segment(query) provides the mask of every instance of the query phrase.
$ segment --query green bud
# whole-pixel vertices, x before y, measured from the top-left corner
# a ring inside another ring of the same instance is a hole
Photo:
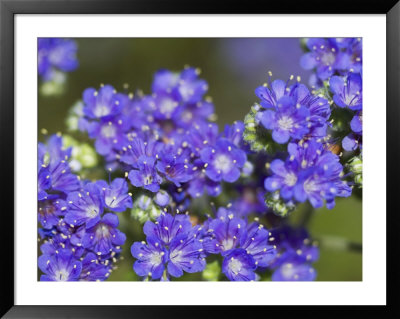
[[[152,198],[146,195],[141,195],[134,201],[133,206],[131,210],[131,216],[137,220],[141,223],[144,223],[149,220],[156,220],[157,218],[161,213],[161,208],[157,205],[154,203]]]
[[[64,93],[65,89],[66,76],[65,73],[58,71],[53,71],[54,75],[53,74],[53,79],[50,81],[43,82],[41,86],[40,87],[40,93],[45,96],[53,96],[60,95]]]
[[[69,111],[65,122],[68,130],[71,131],[77,131],[78,129],[79,119],[83,114],[83,103],[82,101],[78,101],[73,105]]]
[[[363,183],[362,176],[362,156],[360,155],[356,156],[355,156],[348,161],[346,165],[349,171],[353,173],[353,176],[355,184],[360,188],[362,188],[362,181]]]
[[[206,267],[202,273],[203,279],[207,280],[208,281],[218,281],[218,278],[221,272],[221,268],[218,261],[216,259],[215,261],[207,264]]]
[[[276,191],[272,193],[267,193],[265,196],[265,202],[268,207],[277,215],[281,217],[287,217],[289,213],[293,211],[296,207],[294,203],[290,201],[288,202],[283,201],[280,197],[279,192],[280,191]]]
[[[71,166],[74,171],[78,171],[84,168],[90,168],[95,167],[98,163],[97,153],[92,146],[86,143],[80,143],[69,135],[63,135],[63,143],[64,147],[69,148],[67,147],[72,147],[71,158]]]

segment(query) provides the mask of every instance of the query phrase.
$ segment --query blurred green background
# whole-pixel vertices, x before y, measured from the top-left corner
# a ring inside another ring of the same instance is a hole
[[[46,128],[50,134],[58,132],[66,132],[65,119],[70,108],[81,96],[85,88],[92,87],[99,87],[100,83],[113,85],[118,91],[128,86],[129,93],[141,88],[145,94],[149,94],[154,73],[161,68],[179,71],[187,64],[202,69],[201,77],[209,83],[209,95],[213,100],[220,127],[236,120],[242,120],[252,104],[257,101],[254,91],[256,87],[267,81],[268,77],[267,72],[272,71],[273,79],[280,78],[286,80],[291,74],[301,76],[302,82],[307,83],[311,72],[300,69],[299,60],[302,54],[299,38],[254,38],[248,39],[224,38],[181,38],[177,39],[159,38],[138,39],[118,38],[77,38],[79,67],[76,71],[69,73],[63,94],[51,96],[38,95],[39,130]],[[362,281],[362,253],[344,249],[340,245],[342,239],[361,244],[362,238],[362,207],[360,198],[354,195],[350,198],[337,200],[337,205],[333,210],[317,209],[309,223],[309,230],[312,236],[327,244],[321,246],[320,258],[315,267],[318,273],[317,281]],[[113,272],[109,280],[138,280],[132,269],[134,260],[130,253],[130,247],[133,241],[143,239],[141,227],[138,222],[133,221],[127,212],[119,215],[121,222],[120,229],[127,234],[128,239],[123,248],[123,260],[118,261],[118,269]],[[201,280],[201,274],[193,274],[182,278],[186,280]],[[292,216],[293,222],[301,215],[294,212]],[[43,141],[44,137],[39,133],[39,140]]]

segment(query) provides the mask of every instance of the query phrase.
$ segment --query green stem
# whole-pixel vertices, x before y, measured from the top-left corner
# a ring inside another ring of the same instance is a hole
[[[305,205],[302,215],[299,222],[299,226],[302,227],[306,227],[309,223],[314,212],[314,208],[312,206],[309,202],[306,202]]]

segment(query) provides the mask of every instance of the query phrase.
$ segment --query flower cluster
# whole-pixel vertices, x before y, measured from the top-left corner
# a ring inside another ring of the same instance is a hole
[[[133,186],[155,193],[159,191],[161,186],[172,187],[172,192],[179,190],[180,197],[200,197],[205,189],[210,196],[218,196],[221,192],[221,181],[232,183],[238,180],[247,158],[241,135],[244,127],[242,122],[236,122],[231,126],[227,126],[223,133],[219,133],[217,125],[210,121],[213,117],[214,108],[210,98],[204,96],[207,90],[207,83],[198,77],[199,69],[187,68],[180,73],[163,70],[156,73],[152,86],[152,94],[147,96],[118,93],[111,85],[104,85],[98,90],[91,88],[84,90],[82,115],[79,120],[79,129],[88,132],[89,137],[95,139],[95,146],[98,153],[104,156],[109,167],[122,169],[128,172],[128,178]]]
[[[316,208],[321,207],[326,203],[328,208],[333,208],[335,197],[347,197],[351,195],[351,188],[343,178],[344,174],[339,156],[331,152],[328,131],[331,125],[330,121],[331,111],[330,103],[326,98],[313,94],[305,85],[298,83],[291,85],[287,82],[276,80],[271,83],[271,79],[269,83],[256,89],[256,94],[260,99],[260,104],[255,108],[254,117],[255,122],[246,122],[247,126],[251,128],[255,125],[267,135],[271,134],[271,139],[268,143],[280,145],[281,153],[273,152],[271,161],[268,165],[270,174],[264,181],[264,185],[267,192],[267,204],[276,214],[285,215],[294,208],[296,203],[303,202],[307,200]],[[252,139],[245,135],[245,139],[251,143]],[[288,145],[283,148],[284,143]]]
[[[170,276],[177,277],[182,276],[184,272],[193,273],[203,271],[206,264],[202,244],[197,235],[201,231],[200,227],[193,227],[188,216],[184,214],[178,214],[173,216],[167,213],[162,213],[154,224],[152,221],[147,221],[144,226],[143,230],[146,236],[146,242],[134,242],[131,248],[131,253],[137,260],[134,264],[134,270],[140,277],[150,277],[153,279],[169,280]]]
[[[217,254],[223,256],[222,271],[230,281],[249,281],[256,280],[255,269],[266,269],[275,257],[276,246],[269,244],[269,233],[263,226],[256,222],[248,224],[243,218],[236,217],[232,211],[225,208],[220,208],[215,219],[210,218],[201,225],[192,226],[189,217],[183,214],[171,215],[167,213],[162,213],[155,223],[147,221],[144,226],[143,230],[146,236],[146,242],[135,242],[131,248],[131,253],[137,260],[134,265],[135,272],[140,276],[155,279],[169,280],[170,276],[177,277],[182,276],[184,271],[191,273],[203,271],[206,264],[206,256]]]
[[[118,228],[119,221],[117,216],[111,212],[121,212],[132,206],[132,200],[128,192],[128,186],[126,180],[119,178],[115,179],[109,184],[101,180],[94,183],[82,181],[71,171],[69,160],[72,148],[64,148],[62,136],[54,135],[48,139],[47,144],[39,144],[38,196],[38,220],[42,226],[39,230],[42,244],[40,248],[42,254],[39,258],[38,264],[43,274],[41,280],[48,281],[105,280],[109,275],[127,237]]]
[[[300,64],[306,70],[316,69],[316,79],[315,83],[329,79],[332,75],[337,74],[358,73],[362,73],[362,40],[359,38],[331,38],[327,39],[317,38],[311,38],[306,41],[306,46],[309,51],[301,57]]]
[[[211,219],[207,221],[207,230],[203,237],[203,246],[206,253],[213,254],[220,254],[223,258],[222,267],[222,271],[229,280],[234,281],[252,281],[256,280],[256,270],[267,268],[276,255],[276,246],[270,244],[269,235],[271,234],[259,222],[247,223],[247,219],[236,217],[233,210],[224,208],[218,208],[216,219]]]
[[[287,201],[295,199],[298,202],[303,202],[307,200],[316,208],[323,206],[325,199],[328,209],[333,208],[335,204],[335,197],[347,197],[351,195],[351,189],[346,181],[342,180],[343,172],[343,167],[339,161],[339,157],[327,149],[323,144],[312,139],[297,144],[292,142],[288,144],[288,156],[286,160],[276,159],[270,163],[271,176],[265,179],[265,188],[271,192],[279,191],[280,197]]]
[[[38,73],[41,77],[43,81],[49,81],[64,82],[64,72],[74,71],[78,66],[78,61],[76,57],[77,49],[77,45],[75,41],[67,39],[55,38],[38,38]]]
[[[87,88],[69,113],[67,124],[72,136],[82,136],[82,131],[94,142],[82,144],[70,136],[53,135],[38,145],[38,213],[40,255],[38,261],[42,281],[101,281],[107,279],[122,257],[126,236],[120,229],[137,229],[129,222],[136,223],[143,229],[143,241],[135,241],[138,237],[131,238],[131,254],[135,259],[133,270],[141,279],[167,281],[192,273],[201,273],[204,280],[254,281],[270,279],[277,281],[314,281],[317,273],[312,264],[319,259],[319,249],[306,230],[306,213],[299,227],[292,227],[287,214],[304,202],[306,210],[323,207],[334,208],[336,198],[351,196],[353,186],[362,187],[362,41],[354,38],[320,39],[305,39],[305,52],[299,63],[306,69],[315,71],[312,90],[292,75],[288,81],[273,80],[270,72],[268,82],[254,90],[258,100],[242,122],[236,121],[219,132],[211,98],[207,96],[208,83],[200,77],[200,70],[187,66],[180,72],[161,70],[155,73],[150,94],[119,92],[112,86],[101,84],[99,89]],[[46,81],[56,81],[58,76],[77,67],[75,41],[63,39],[39,39],[39,75]],[[105,171],[98,168],[97,153],[102,157],[102,162],[109,174],[108,182],[102,179]],[[128,211],[133,219],[123,218],[121,228],[118,214]],[[211,206],[213,214],[206,213]]]

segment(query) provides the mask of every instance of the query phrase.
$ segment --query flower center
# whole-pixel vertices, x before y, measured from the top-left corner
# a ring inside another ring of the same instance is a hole
[[[231,238],[226,238],[228,239],[224,239],[221,244],[222,244],[223,247],[225,251],[226,251],[233,248],[234,246],[234,240]]]
[[[296,184],[297,180],[297,176],[292,172],[290,173],[289,173],[285,176],[284,183],[289,186],[294,186]]]
[[[304,182],[304,189],[306,193],[310,193],[318,191],[318,186],[314,180],[309,179]]]
[[[87,211],[87,216],[91,218],[92,218],[96,217],[98,213],[96,209],[96,207],[90,207]]]
[[[109,114],[109,107],[103,104],[96,104],[96,109],[95,107],[94,114],[97,116],[95,117],[100,117],[105,116]]]
[[[216,169],[221,171],[224,173],[228,172],[231,168],[232,167],[232,163],[231,159],[227,156],[223,154],[222,155],[218,155],[214,161],[214,165]]]
[[[292,118],[287,116],[284,116],[278,120],[278,124],[281,129],[286,130],[290,130],[293,126],[294,123]]]
[[[292,278],[294,273],[293,264],[289,263],[287,263],[282,266],[282,272],[281,270],[282,275],[285,279],[289,279]]]
[[[112,125],[106,125],[101,128],[101,135],[106,138],[113,138],[116,134],[116,130],[114,126]]]
[[[156,253],[151,254],[150,259],[150,263],[154,265],[158,265],[161,264],[162,260],[162,258],[163,254],[158,252],[154,252]]]
[[[168,114],[172,112],[177,106],[178,105],[177,102],[176,102],[171,99],[163,99],[160,104],[160,112],[163,114]]]
[[[55,276],[56,281],[67,281],[69,276],[69,272],[67,270],[63,269],[56,271]]]
[[[231,259],[229,263],[229,269],[236,275],[241,271],[242,267],[242,263],[237,259],[231,258]]]
[[[152,175],[148,175],[144,177],[144,185],[148,185],[152,184],[153,180],[153,176]]]
[[[109,237],[110,234],[109,229],[106,225],[102,224],[101,225],[97,227],[96,232],[96,237],[100,239],[101,238]]]
[[[323,54],[321,58],[322,63],[326,65],[332,65],[335,61],[335,56],[332,52],[328,52],[328,53]]]

